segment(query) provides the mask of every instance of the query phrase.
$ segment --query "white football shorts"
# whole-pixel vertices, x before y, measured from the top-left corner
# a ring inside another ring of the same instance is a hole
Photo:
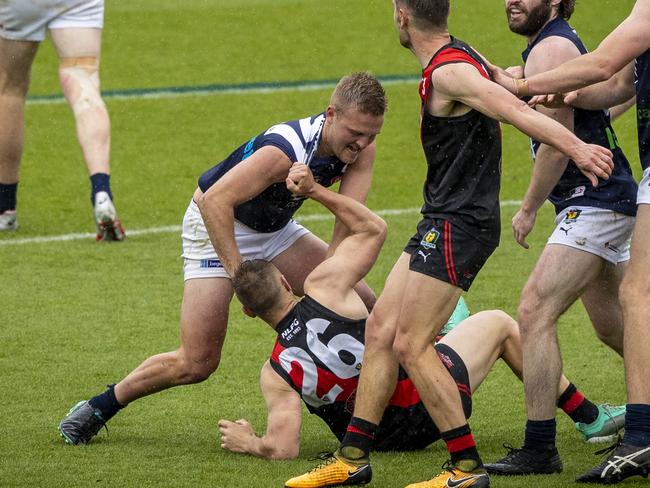
[[[592,207],[575,206],[564,209],[555,219],[556,227],[546,243],[551,244],[559,244],[578,249],[594,254],[611,263],[616,264],[630,259],[630,240],[635,221],[634,217],[615,212],[611,210]]]
[[[184,279],[207,278],[231,278],[222,265],[209,237],[197,204],[192,200],[187,209],[183,220],[182,235],[184,266]],[[243,260],[258,259],[271,260],[283,252],[301,237],[311,232],[296,222],[292,220],[279,231],[267,233],[258,232],[235,220],[235,239]]]
[[[74,28],[103,28],[104,6],[104,0],[1,0],[0,5],[0,37],[12,40],[41,42],[45,39],[47,29]]]
[[[650,168],[648,168],[643,172],[643,177],[639,185],[638,193],[637,198],[637,204],[650,204]]]

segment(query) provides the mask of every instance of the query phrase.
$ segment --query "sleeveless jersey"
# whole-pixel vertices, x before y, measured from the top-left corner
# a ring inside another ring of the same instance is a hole
[[[637,99],[636,105],[637,111],[637,122],[640,158],[641,163],[643,170],[650,168],[650,50],[648,50],[635,60],[635,83]]]
[[[502,151],[500,126],[498,122],[475,110],[458,117],[437,117],[427,112],[426,103],[435,89],[430,78],[434,70],[449,63],[468,63],[475,67],[483,77],[490,79],[489,71],[478,54],[463,42],[452,37],[452,41],[437,52],[423,71],[419,94],[422,100],[421,123],[421,140],[428,167],[426,181],[424,185],[424,204],[421,211],[425,217],[445,219],[469,233],[480,241],[491,244],[498,244],[500,235],[499,189]]]
[[[278,336],[270,360],[271,367],[294,389],[299,393],[308,410],[322,419],[339,440],[343,438],[352,415],[364,350],[365,320],[351,320],[336,314],[306,295],[282,320],[277,326]],[[377,431],[374,444],[376,450],[410,450],[423,448],[440,438],[438,430],[426,411],[412,382],[400,367],[398,384]],[[452,349],[444,345],[437,345],[439,356],[457,382],[467,417],[471,414],[471,392],[465,366]]]
[[[619,145],[607,111],[599,110],[594,111],[574,108],[574,134],[586,143],[601,145],[611,150],[614,157],[614,168],[609,180],[600,180],[598,186],[594,188],[586,176],[582,174],[573,161],[570,160],[562,176],[548,198],[558,214],[568,206],[587,206],[608,209],[627,215],[636,215],[636,201],[637,187],[629,164]],[[547,24],[521,55],[526,63],[532,49],[544,39],[554,36],[566,38],[574,44],[581,54],[586,54],[587,50],[577,34],[565,20],[558,17]],[[534,159],[540,144],[536,140],[531,140]]]
[[[322,130],[326,115],[322,113],[311,117],[282,123],[270,128],[239,147],[224,160],[204,173],[199,179],[198,185],[204,193],[228,171],[264,146],[274,146],[281,150],[293,162],[301,162],[309,166],[317,182],[324,186],[330,186],[342,178],[347,165],[335,157],[320,158],[315,156],[321,140]],[[235,207],[234,214],[236,219],[254,230],[261,232],[274,232],[285,226],[307,197],[297,197],[288,190],[284,181],[270,186],[254,198]]]

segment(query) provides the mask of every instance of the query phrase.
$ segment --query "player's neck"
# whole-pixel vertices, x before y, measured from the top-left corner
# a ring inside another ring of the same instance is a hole
[[[441,32],[427,33],[426,34],[417,32],[412,34],[411,39],[411,45],[410,50],[414,53],[423,69],[427,66],[431,59],[439,49],[451,42],[451,37],[448,31],[439,31]]]
[[[300,300],[296,296],[291,295],[286,298],[280,306],[279,306],[267,316],[262,318],[276,330],[280,322],[281,322]]]
[[[321,157],[326,157],[334,155],[329,144],[329,120],[326,119],[323,126],[320,144],[319,144],[316,152],[316,156]]]

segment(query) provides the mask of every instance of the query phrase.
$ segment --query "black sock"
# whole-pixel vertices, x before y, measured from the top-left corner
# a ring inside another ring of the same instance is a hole
[[[538,450],[550,450],[555,448],[556,428],[556,421],[554,417],[553,419],[538,421],[528,420],[526,426],[524,444],[524,448]]]
[[[626,409],[625,430],[623,442],[635,446],[650,446],[650,404],[628,404]]]
[[[467,472],[472,471],[477,468],[482,468],[483,464],[478,453],[469,425],[466,424],[460,427],[440,433],[441,437],[445,442],[451,457],[452,464]]]
[[[16,203],[17,187],[18,183],[6,184],[0,183],[0,213],[9,210],[16,210]]]
[[[571,383],[560,396],[557,402],[558,407],[568,414],[573,421],[589,424],[595,421],[599,414],[598,407],[590,401]]]
[[[114,391],[115,384],[108,385],[108,389],[104,392],[90,399],[89,404],[94,408],[100,410],[103,420],[106,422],[112,418],[120,410],[124,407],[117,400]]]
[[[95,197],[98,192],[103,191],[107,192],[113,201],[113,196],[110,187],[110,175],[103,173],[96,173],[90,176],[92,188],[91,193],[91,201],[94,206],[95,202]]]
[[[356,460],[368,458],[370,453],[375,436],[377,425],[357,417],[352,417],[340,446],[339,450],[344,457],[351,460]]]

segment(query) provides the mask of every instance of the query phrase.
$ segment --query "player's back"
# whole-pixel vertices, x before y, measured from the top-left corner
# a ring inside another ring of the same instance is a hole
[[[459,116],[439,116],[431,114],[427,109],[427,103],[435,90],[431,80],[432,72],[450,63],[466,63],[475,67],[484,78],[491,79],[489,72],[480,56],[465,43],[452,37],[452,41],[437,52],[424,70],[419,92],[422,100],[421,127],[421,140],[428,166],[427,177],[424,187],[424,204],[421,211],[425,216],[445,219],[462,228],[480,240],[490,244],[498,244],[500,233],[500,220],[499,197],[502,148],[500,126],[497,121],[473,109]]]

